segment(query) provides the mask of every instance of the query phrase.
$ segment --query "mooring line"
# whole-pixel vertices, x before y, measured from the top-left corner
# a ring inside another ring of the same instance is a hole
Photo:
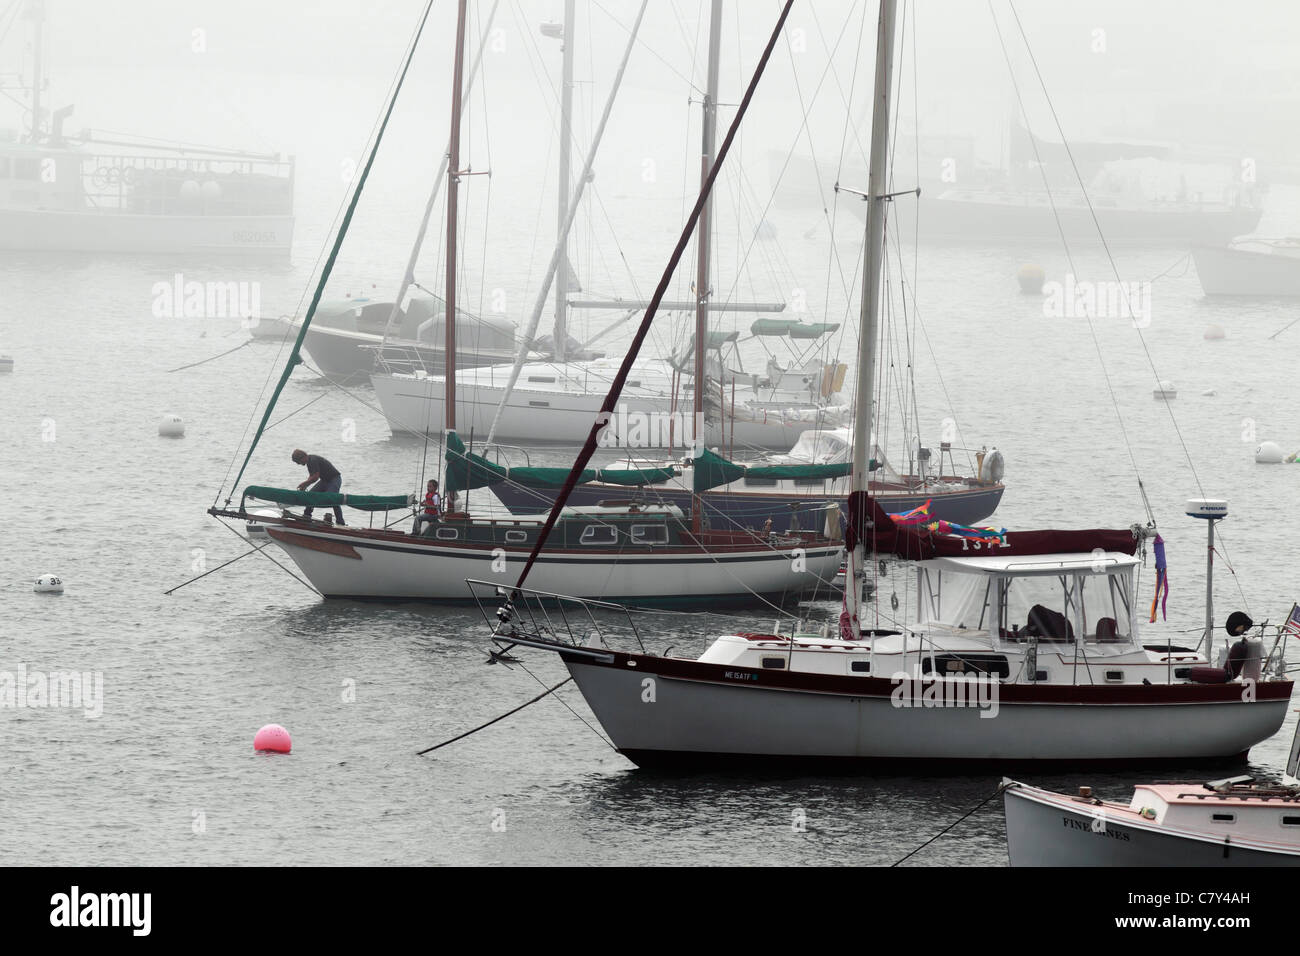
[[[574,679],[570,676],[563,681],[549,688],[542,693],[513,709],[481,725],[452,738],[417,752],[418,757],[448,745],[480,731],[514,714],[547,696]]]
[[[910,852],[890,865],[891,869],[898,866],[917,853],[954,828],[983,807],[992,800],[1004,792],[1005,787],[1000,784],[995,791],[951,824]]]

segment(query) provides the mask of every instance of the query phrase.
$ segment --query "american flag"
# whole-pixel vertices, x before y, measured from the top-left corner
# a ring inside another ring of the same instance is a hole
[[[1294,605],[1283,627],[1295,635],[1300,636],[1300,604]]]

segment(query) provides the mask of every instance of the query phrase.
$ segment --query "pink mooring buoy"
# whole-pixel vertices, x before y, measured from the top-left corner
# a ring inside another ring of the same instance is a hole
[[[290,735],[285,728],[277,724],[268,724],[260,729],[256,734],[254,740],[254,750],[259,751],[267,751],[279,753],[290,753],[292,744]]]

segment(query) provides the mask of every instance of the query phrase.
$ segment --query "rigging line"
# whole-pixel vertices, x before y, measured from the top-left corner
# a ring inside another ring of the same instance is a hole
[[[472,735],[508,717],[541,700],[573,680],[572,675],[563,681],[552,686],[542,693],[509,711],[470,730],[420,751],[415,755],[422,756]]]
[[[428,0],[422,17],[373,145],[360,176],[310,305],[279,382],[269,401],[260,426],[251,443],[246,458],[232,485],[236,488],[251,459],[267,421],[296,364],[301,363],[300,351],[308,329],[316,311],[337,259],[390,120],[433,5],[433,0]]]
[[[237,346],[219,354],[200,361],[167,370],[168,374],[200,366],[230,354],[251,344],[256,340],[250,338]]]
[[[273,540],[258,546],[224,562],[217,566],[201,573],[163,592],[164,595],[170,595],[182,588],[222,569],[248,556],[259,552],[275,543]]]
[[[685,224],[658,284],[613,385],[602,404],[601,411],[593,423],[583,447],[573,465],[566,483],[550,512],[534,547],[516,583],[516,588],[523,585],[557,520],[566,500],[582,471],[595,452],[599,430],[613,412],[615,405],[672,279],[735,138],[795,0],[786,1],[721,146],[700,190],[691,214]],[[697,343],[698,349],[705,343]]]
[[[279,568],[319,596],[324,597],[321,592],[308,582],[260,548],[255,551],[269,560]],[[237,537],[244,541],[251,544],[247,538],[218,517],[219,523]]]
[[[1086,203],[1095,228],[1114,274],[1127,312],[1131,315],[1132,309],[1128,300],[1128,292],[1120,278],[1119,271],[1099,223],[1095,210],[1052,101],[1048,94],[1045,82],[1013,1],[1008,0],[1008,5],[1013,15],[1057,129]],[[1204,490],[1172,406],[1166,402],[1166,408],[1199,492],[1204,496]],[[1135,322],[1134,327],[1155,381],[1159,384],[1160,376],[1140,325]]]
[[[309,407],[326,396],[330,394],[328,390],[323,390],[317,396],[295,410],[282,417],[273,423],[267,426],[267,432],[290,418]]]
[[[617,753],[617,747],[576,711],[560,696],[556,694],[555,699],[563,705],[567,710],[613,750]],[[539,684],[545,686],[544,682],[527,668],[522,662],[516,661],[515,665],[525,672]]]
[[[675,67],[667,60],[648,45],[644,39],[638,37],[636,42],[678,78],[686,82],[689,87],[696,92],[702,92],[691,77],[683,73]],[[599,2],[591,4],[606,15],[615,25],[626,33],[631,33],[630,29]],[[679,31],[681,30],[680,17],[674,3],[674,12],[677,17]],[[683,42],[686,43],[686,39],[683,34]]]
[[[1128,434],[1104,355],[1091,315],[1087,314],[1089,310],[1084,310],[1087,324],[1096,351],[1115,415],[1133,468],[1141,498],[1151,525],[1156,525],[1155,517],[1149,501],[1133,447]],[[1046,168],[1041,159],[1036,138],[1031,135],[1030,140],[1044,185],[1045,189],[1057,228],[1058,234],[1060,235],[1069,267],[1072,274],[1076,273],[1073,256],[1060,217],[1059,211],[1052,196],[1046,173]],[[1016,81],[1011,61],[993,5],[993,0],[988,0],[988,7],[1008,70],[1021,116],[1028,130],[1030,123],[1019,85]],[[1040,74],[1039,78],[1045,97],[1047,93]],[[1049,97],[1048,104],[1055,118],[1055,111]],[[1035,70],[1037,71],[1036,61],[1033,61],[1033,54],[1030,48],[1029,53],[1031,62],[1035,62]],[[1028,43],[1022,28],[1021,33],[1028,49]],[[1076,176],[1082,185],[1081,179],[1078,175],[1077,167],[1075,167]],[[1014,16],[1014,5],[1008,0]],[[1069,156],[1069,147],[1067,142],[1065,148]],[[1102,242],[1105,248],[1105,240],[1103,235]],[[1058,119],[1057,128],[1061,131]],[[1110,256],[1108,247],[1106,256]],[[1093,216],[1096,225],[1095,212]],[[1091,211],[1091,204],[1089,200],[1089,207]],[[1139,329],[1139,339],[1141,334]]]
[[[213,501],[214,506],[218,503],[226,482],[238,458],[238,450],[249,430],[256,415],[258,403],[268,384],[271,380],[276,362],[268,365],[267,374],[258,393],[258,399],[252,403],[248,418],[241,434],[239,442],[236,446]],[[406,71],[414,54],[417,43],[432,4],[432,0],[428,0],[424,15],[414,31],[411,39],[408,44],[409,54],[405,64],[401,70],[390,84],[387,95],[395,104],[396,92],[404,79]],[[374,136],[377,127],[381,138],[383,128],[387,121],[387,116],[391,115],[392,107],[390,104],[387,113],[381,112],[377,117],[365,142],[369,143]],[[347,197],[345,192],[341,198],[330,223],[331,232],[339,219],[345,205]],[[328,241],[321,244],[309,275],[314,276],[328,245]],[[295,308],[295,315],[301,308],[302,304],[306,297],[308,287],[305,285]],[[287,336],[281,339],[276,355],[277,364],[287,341]],[[380,119],[381,115],[385,117],[381,125]],[[379,144],[376,140],[376,149]]]

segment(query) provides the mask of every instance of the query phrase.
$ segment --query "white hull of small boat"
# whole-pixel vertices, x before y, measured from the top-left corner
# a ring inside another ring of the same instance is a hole
[[[620,554],[613,559],[608,551],[548,551],[539,558],[528,581],[539,590],[644,605],[695,605],[726,601],[752,602],[757,595],[781,599],[818,591],[827,594],[843,553],[839,544],[802,548],[802,555],[763,547],[726,553],[669,551]],[[309,581],[327,598],[414,600],[469,603],[473,600],[465,579],[499,580],[506,587],[516,581],[531,549],[456,545],[432,539],[392,533],[377,535],[300,524],[267,527],[267,532],[300,568]]]
[[[1262,297],[1300,297],[1300,252],[1295,243],[1272,251],[1263,243],[1244,243],[1240,246],[1193,246],[1193,255],[1199,280],[1205,295],[1255,296]]]
[[[1286,816],[1300,822],[1300,806],[1294,801],[1274,800],[1249,812],[1268,814],[1273,834],[1271,841],[1240,834],[1236,819],[1243,814],[1239,807],[1218,802],[1214,793],[1203,790],[1193,795],[1201,802],[1207,821],[1216,808],[1224,819],[1216,831],[1185,825],[1179,826],[1144,818],[1139,810],[1119,804],[1094,802],[1010,782],[1004,792],[1008,855],[1012,866],[1228,867],[1249,866],[1300,866],[1300,827],[1286,829],[1280,820]],[[1198,785],[1188,785],[1187,791],[1195,791]]]

